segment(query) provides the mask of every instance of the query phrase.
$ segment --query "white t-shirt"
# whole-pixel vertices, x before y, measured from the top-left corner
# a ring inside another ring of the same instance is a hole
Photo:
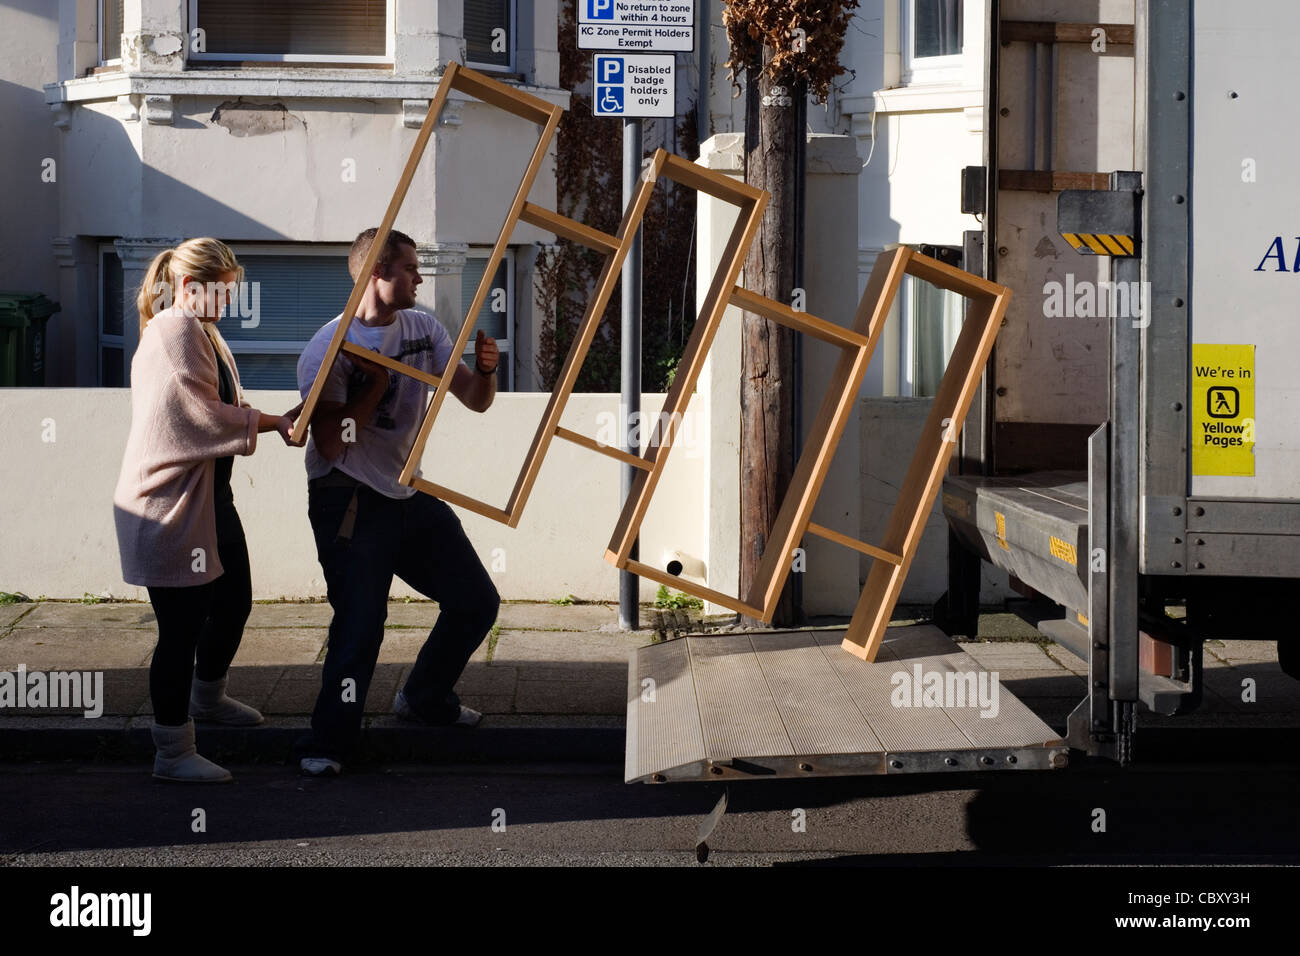
[[[324,459],[309,436],[305,451],[308,479],[323,476],[335,467],[390,498],[405,499],[417,492],[398,480],[428,403],[428,384],[389,370],[389,387],[377,407],[372,422],[357,422],[355,442],[345,443],[343,452],[335,462]],[[370,327],[355,319],[348,329],[347,340],[434,375],[443,375],[455,343],[440,322],[430,313],[409,309],[397,311],[391,324]],[[308,395],[340,319],[340,315],[317,331],[300,358],[297,368],[298,389],[304,398]],[[346,352],[340,352],[321,393],[320,401],[346,403],[360,388],[364,380]]]

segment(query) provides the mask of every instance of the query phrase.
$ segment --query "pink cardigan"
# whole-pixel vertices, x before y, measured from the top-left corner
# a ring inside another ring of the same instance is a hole
[[[218,557],[214,499],[214,462],[217,457],[252,454],[256,446],[259,413],[244,403],[234,363],[222,342],[224,357],[233,376],[239,406],[223,403],[219,397],[218,372],[212,345],[198,319],[170,309],[154,317],[143,332],[132,362],[132,423],[114,498],[115,521],[124,580],[135,585],[179,587],[206,584],[224,573]]]

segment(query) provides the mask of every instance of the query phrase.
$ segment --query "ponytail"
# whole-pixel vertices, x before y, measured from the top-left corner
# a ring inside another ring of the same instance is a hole
[[[190,277],[202,283],[218,282],[224,274],[235,273],[238,282],[243,280],[243,270],[234,254],[226,244],[214,238],[206,237],[187,240],[176,247],[159,253],[150,264],[137,296],[141,335],[154,316],[176,304],[178,293],[177,280],[182,277]]]
[[[152,261],[146,272],[138,293],[137,302],[141,336],[148,323],[157,313],[171,307],[174,297],[173,281],[169,270],[175,249],[167,249],[157,255]],[[160,298],[163,304],[159,307]]]

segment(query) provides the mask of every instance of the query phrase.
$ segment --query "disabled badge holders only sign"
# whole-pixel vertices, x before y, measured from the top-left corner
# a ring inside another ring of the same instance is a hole
[[[694,49],[695,4],[692,0],[579,0],[578,49],[654,52],[686,52]]]
[[[1193,412],[1192,453],[1193,475],[1250,476],[1255,475],[1255,345],[1193,344],[1192,408]]]
[[[674,56],[599,54],[594,56],[593,114],[599,117],[629,117],[634,118],[675,117],[675,60]]]

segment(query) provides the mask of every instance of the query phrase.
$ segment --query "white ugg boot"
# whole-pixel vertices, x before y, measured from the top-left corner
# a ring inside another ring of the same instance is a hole
[[[155,759],[153,777],[162,780],[191,783],[211,783],[230,782],[233,778],[229,771],[197,754],[195,744],[195,728],[193,720],[188,720],[186,724],[178,727],[166,726],[155,723],[152,727],[152,735],[157,751]]]
[[[196,719],[232,726],[249,726],[261,724],[264,719],[259,711],[226,695],[227,677],[214,681],[200,681],[197,677],[193,680],[190,704],[190,715]]]

